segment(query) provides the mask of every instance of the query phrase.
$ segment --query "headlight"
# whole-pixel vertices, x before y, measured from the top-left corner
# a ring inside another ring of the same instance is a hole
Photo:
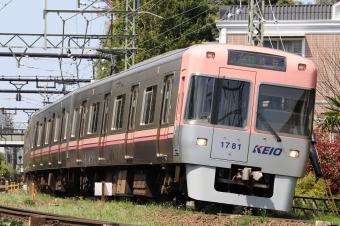
[[[202,146],[206,146],[207,144],[207,139],[203,138],[197,138],[196,146],[197,145]]]
[[[289,157],[296,158],[299,156],[299,151],[298,150],[294,150],[290,149],[289,156]]]

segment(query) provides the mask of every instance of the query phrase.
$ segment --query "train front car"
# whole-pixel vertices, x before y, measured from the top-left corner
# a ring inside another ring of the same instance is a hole
[[[174,152],[178,159],[186,164],[187,183],[188,195],[193,199],[197,200],[287,211],[291,209],[297,177],[303,177],[309,156],[316,85],[316,66],[309,60],[297,55],[273,49],[250,46],[238,46],[223,44],[195,46],[188,49],[183,56],[176,120],[175,119],[177,141],[174,148]]]

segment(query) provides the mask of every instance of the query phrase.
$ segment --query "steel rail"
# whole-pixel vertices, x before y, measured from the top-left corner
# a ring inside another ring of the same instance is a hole
[[[42,219],[47,223],[44,224],[49,224],[53,222],[57,222],[62,225],[83,226],[104,226],[102,225],[111,226],[133,226],[130,224],[126,224],[114,222],[94,220],[90,219],[80,218],[68,216],[64,216],[55,214],[46,213],[35,211],[3,206],[0,205],[0,214],[2,218],[16,219],[17,220],[23,222],[27,222],[29,218]]]

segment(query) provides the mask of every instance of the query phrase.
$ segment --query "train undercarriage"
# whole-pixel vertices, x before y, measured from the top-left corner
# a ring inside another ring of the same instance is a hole
[[[29,187],[33,182],[37,190],[43,192],[72,197],[80,196],[85,197],[93,197],[95,194],[95,183],[101,183],[103,182],[112,184],[112,198],[117,197],[131,198],[133,200],[160,199],[164,199],[173,201],[175,205],[183,205],[196,210],[200,210],[205,207],[206,202],[192,199],[188,196],[187,185],[186,164],[165,164],[163,165],[145,165],[123,166],[104,166],[73,168],[54,169],[28,172],[25,179]],[[259,168],[252,168],[236,165],[232,165],[231,169],[216,168],[214,188],[217,192],[230,193],[248,195],[269,198],[273,195],[274,179],[274,175],[266,174],[262,174]],[[230,210],[230,205],[224,205],[224,209]]]
[[[44,192],[51,192],[57,194],[61,194],[69,196],[94,196],[95,183],[105,181],[105,183],[112,183],[112,196],[121,197],[148,198],[163,198],[172,199],[176,198],[182,200],[187,193],[185,184],[186,180],[185,165],[167,165],[149,165],[97,167],[67,168],[37,171],[33,171],[26,174],[26,183],[30,186],[33,182],[37,190]]]

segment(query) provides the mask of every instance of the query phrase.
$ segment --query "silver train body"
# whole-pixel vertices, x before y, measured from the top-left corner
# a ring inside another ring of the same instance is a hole
[[[205,44],[167,53],[138,64],[126,71],[78,89],[42,109],[33,115],[25,135],[25,148],[24,165],[26,180],[34,183],[42,190],[47,189],[57,192],[65,192],[77,195],[93,194],[95,182],[105,181],[112,183],[112,195],[135,197],[162,197],[175,198],[179,202],[193,200],[196,206],[202,201],[288,211],[291,207],[297,178],[303,176],[309,155],[316,81],[316,68],[312,62],[302,57],[281,51],[258,47],[217,44]]]

